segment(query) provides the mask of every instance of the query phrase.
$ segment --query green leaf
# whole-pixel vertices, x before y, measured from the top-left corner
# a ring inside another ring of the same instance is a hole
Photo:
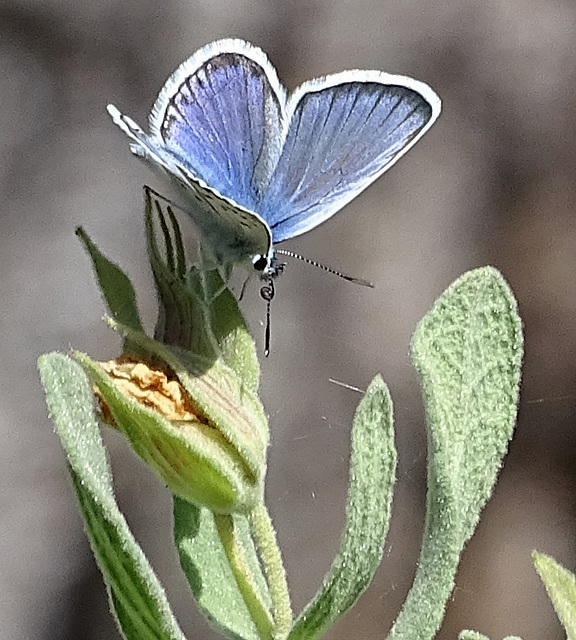
[[[81,226],[76,229],[76,234],[83,244],[91,259],[101,292],[103,296],[110,314],[116,321],[135,330],[143,331],[143,329],[139,315],[134,289],[129,279],[121,269],[102,254]],[[129,340],[124,341],[124,352],[139,353],[130,343]]]
[[[92,390],[87,376],[79,365],[61,354],[54,353],[40,357],[38,364],[50,414],[67,456],[71,478],[78,498],[93,552],[109,591],[111,605],[124,638],[128,640],[185,640],[171,611],[163,589],[142,551],[134,539],[115,501],[108,462],[94,415]]]
[[[346,525],[337,555],[319,591],[297,620],[289,636],[289,640],[312,640],[319,637],[351,608],[369,585],[381,560],[385,540],[388,530],[396,464],[396,453],[393,440],[392,404],[388,389],[378,375],[372,382],[357,409],[353,425],[350,468],[350,480],[346,513]]]
[[[249,331],[244,318],[241,313],[235,296],[228,288],[224,288],[218,296],[209,302],[210,321],[214,335],[218,343],[222,360],[237,373],[245,385],[255,392],[259,388],[260,367],[255,343]],[[193,287],[198,282],[205,298],[222,287],[224,283],[217,271],[203,271],[193,268],[188,276]]]
[[[568,640],[576,640],[576,577],[549,556],[538,552],[533,552],[532,559],[535,567],[544,585],[558,617],[566,632]]]
[[[467,273],[450,286],[416,328],[412,344],[413,360],[421,379],[429,433],[427,514],[419,564],[412,588],[389,636],[393,639],[428,640],[435,635],[441,624],[446,603],[451,593],[461,552],[476,527],[481,510],[490,496],[515,424],[518,400],[523,344],[521,324],[513,294],[497,269],[485,267]]]
[[[175,541],[180,557],[180,561],[198,605],[210,621],[227,637],[249,640],[257,640],[261,637],[229,563],[217,530],[213,515],[206,509],[197,507],[183,500],[174,498],[174,531]],[[261,572],[246,518],[239,515],[234,515],[234,527],[249,567],[249,575],[255,578],[255,587],[260,598],[266,608],[270,608],[270,600],[266,584]]]

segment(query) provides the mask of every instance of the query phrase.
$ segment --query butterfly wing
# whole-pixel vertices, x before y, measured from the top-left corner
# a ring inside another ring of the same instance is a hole
[[[207,242],[217,264],[231,264],[244,262],[256,255],[269,255],[272,241],[269,227],[261,217],[216,192],[199,179],[189,173],[163,146],[159,145],[132,120],[118,111],[113,105],[108,105],[108,110],[114,121],[132,140],[131,149],[135,155],[143,158],[166,173],[178,190],[174,194],[176,205],[188,213],[199,230],[203,239]]]
[[[349,71],[306,83],[297,89],[288,102],[289,124],[282,152],[258,211],[271,228],[273,242],[279,242],[306,232],[332,216],[389,168],[429,129],[440,113],[440,99],[427,85],[406,77],[367,71]]]
[[[286,96],[274,69],[262,51],[241,40],[221,40],[202,48],[180,66],[168,80],[159,95],[150,115],[150,134],[146,134],[137,124],[110,104],[108,110],[114,121],[132,140],[131,151],[164,170],[180,188],[182,208],[189,213],[218,260],[225,263],[243,262],[255,255],[268,255],[271,247],[271,234],[266,222],[253,211],[260,192],[268,180],[280,154],[285,117]]]
[[[158,97],[150,116],[150,136],[174,155],[181,166],[222,195],[252,211],[255,207],[262,189],[267,182],[280,154],[285,115],[286,96],[273,67],[261,50],[241,40],[219,40],[201,49],[181,65],[168,80]]]

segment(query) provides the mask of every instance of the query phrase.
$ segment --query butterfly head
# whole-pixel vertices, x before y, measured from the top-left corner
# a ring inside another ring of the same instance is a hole
[[[275,278],[283,272],[286,263],[279,261],[275,253],[272,249],[267,255],[257,255],[253,256],[252,261],[253,268],[259,275],[262,280],[268,281]]]

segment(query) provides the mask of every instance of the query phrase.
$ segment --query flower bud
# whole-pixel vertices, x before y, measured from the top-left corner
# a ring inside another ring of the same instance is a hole
[[[150,351],[151,345],[171,360],[170,365],[154,365],[126,356],[106,363],[98,363],[79,353],[74,354],[86,370],[96,387],[104,421],[125,434],[136,452],[163,480],[172,492],[182,498],[221,514],[249,511],[261,497],[266,462],[267,426],[262,408],[255,394],[244,388],[232,370],[218,362],[198,375],[190,374],[172,351],[142,335]],[[178,378],[171,367],[179,371]]]

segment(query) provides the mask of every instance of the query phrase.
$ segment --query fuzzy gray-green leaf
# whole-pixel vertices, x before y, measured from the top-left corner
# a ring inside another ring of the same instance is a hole
[[[532,557],[534,565],[544,585],[558,617],[566,632],[568,640],[576,640],[576,578],[574,574],[564,568],[551,557],[541,553],[533,552]]]
[[[99,567],[109,590],[111,605],[124,637],[128,640],[185,640],[171,611],[163,589],[139,546],[134,539],[115,501],[110,472],[93,409],[93,396],[90,383],[82,368],[69,358],[60,354],[48,354],[39,359],[39,369],[46,395],[49,412],[68,458],[70,472],[84,518],[86,531]]]
[[[454,579],[462,549],[476,527],[480,513],[491,493],[516,421],[523,343],[521,324],[512,292],[498,271],[489,266],[466,273],[448,288],[417,327],[412,344],[413,360],[421,379],[429,433],[427,516],[418,570],[412,588],[389,637],[393,639],[428,640],[435,635],[442,621],[445,605],[454,585]]]
[[[351,608],[369,585],[380,562],[386,535],[388,530],[396,464],[396,453],[393,440],[392,404],[388,389],[378,375],[370,385],[356,412],[352,435],[349,488],[346,513],[346,525],[338,553],[320,590],[298,618],[288,640],[312,640],[319,637]]]
[[[218,535],[213,516],[207,509],[197,507],[183,500],[174,498],[174,534],[181,564],[197,603],[209,620],[227,637],[249,640],[259,640],[259,634],[233,574]],[[236,531],[244,550],[247,561],[250,567],[250,574],[254,577],[263,602],[270,605],[266,583],[262,575],[245,516],[236,515],[234,518]]]

